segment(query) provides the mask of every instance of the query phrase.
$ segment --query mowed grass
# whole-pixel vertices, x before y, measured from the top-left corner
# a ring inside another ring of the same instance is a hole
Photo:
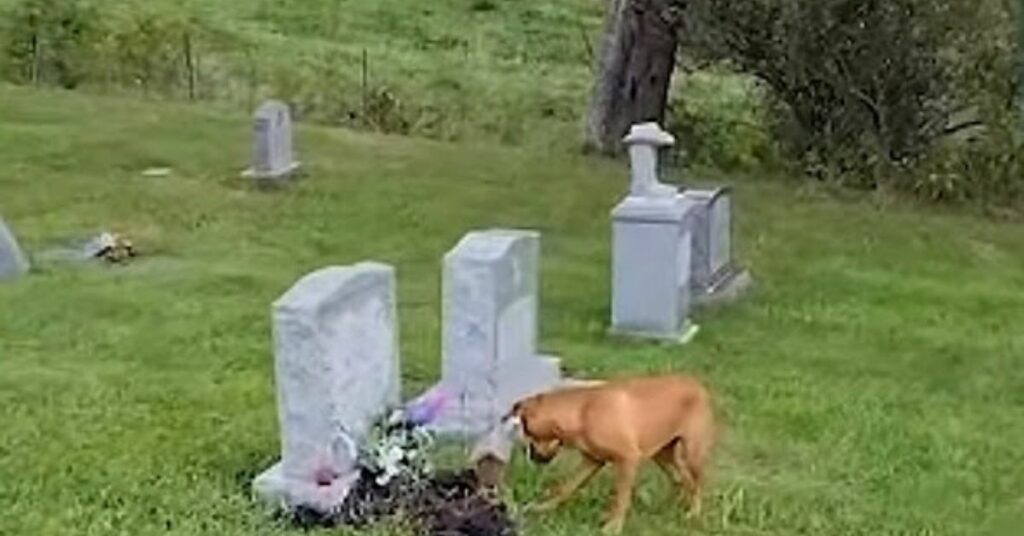
[[[841,201],[816,190],[749,178],[731,178],[736,185],[738,255],[759,281],[757,291],[739,305],[697,316],[702,330],[693,344],[679,348],[609,338],[609,210],[625,190],[624,163],[482,145],[452,145],[300,126],[298,146],[310,176],[284,191],[255,191],[237,177],[248,155],[248,119],[197,108],[0,88],[0,212],[39,262],[32,276],[0,287],[0,535],[168,534],[234,536],[301,534],[271,521],[248,497],[249,481],[279,455],[268,314],[270,303],[300,277],[313,269],[372,258],[398,267],[403,377],[411,394],[438,377],[440,257],[468,230],[496,226],[531,227],[543,231],[542,347],[561,356],[574,375],[598,376],[682,370],[704,376],[717,394],[727,433],[716,456],[706,513],[687,522],[663,477],[651,468],[643,474],[626,534],[863,535],[1015,534],[1024,524],[1024,235],[1020,225],[861,199]],[[45,261],[45,251],[103,228],[123,232],[134,238],[143,256],[128,267],[82,266]],[[604,474],[565,509],[549,515],[520,515],[526,535],[595,534],[611,488]],[[544,484],[569,471],[570,459],[542,472],[517,458],[511,473],[510,501],[519,506],[538,497]],[[140,172],[150,166],[173,166],[170,178],[144,178]]]

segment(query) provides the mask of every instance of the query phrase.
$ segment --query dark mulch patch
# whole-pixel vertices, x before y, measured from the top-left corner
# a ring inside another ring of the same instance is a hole
[[[359,527],[396,517],[411,523],[417,534],[424,536],[515,536],[517,532],[507,508],[495,494],[483,491],[472,469],[460,472],[442,472],[421,481],[396,478],[384,486],[377,485],[373,474],[365,471],[337,513],[325,515],[310,511],[298,511],[293,514],[293,523],[301,527],[333,527],[341,525]]]

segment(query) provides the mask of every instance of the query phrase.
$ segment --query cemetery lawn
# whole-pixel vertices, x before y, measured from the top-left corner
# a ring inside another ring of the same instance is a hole
[[[609,339],[605,333],[609,310],[609,211],[627,185],[625,164],[557,152],[441,143],[301,126],[297,147],[310,177],[283,191],[255,191],[237,177],[247,160],[249,119],[195,107],[0,87],[0,211],[37,262],[32,276],[0,288],[0,535],[134,535],[166,534],[236,536],[302,534],[269,521],[247,496],[249,481],[278,456],[268,305],[302,275],[321,266],[372,259],[397,265],[404,384],[411,394],[438,376],[440,258],[467,230],[495,225],[543,230],[542,347],[563,357],[575,376],[600,376],[673,370],[700,373],[715,389],[728,428],[715,462],[706,513],[696,521],[685,521],[660,472],[645,472],[624,534],[762,535],[1011,534],[1024,523],[1024,234],[1020,225],[867,197],[842,199],[802,183],[736,178],[738,255],[759,281],[756,293],[732,308],[697,315],[702,329],[693,344],[680,348]],[[550,515],[523,515],[524,535],[595,534],[611,489],[606,473],[565,509]],[[124,267],[77,265],[48,260],[47,251],[106,228],[132,237],[143,257]],[[544,473],[516,459],[509,496],[516,505],[535,499],[544,483],[568,470],[568,459]],[[169,177],[142,177],[150,167],[173,167]]]

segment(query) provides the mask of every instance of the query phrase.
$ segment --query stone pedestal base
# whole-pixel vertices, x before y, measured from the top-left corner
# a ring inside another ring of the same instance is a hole
[[[293,162],[288,166],[282,169],[269,171],[257,170],[253,168],[249,168],[242,173],[242,177],[246,179],[250,179],[257,183],[274,183],[286,180],[297,174],[301,169],[301,163],[297,162]]]
[[[253,481],[253,492],[271,508],[292,511],[298,508],[309,508],[320,514],[328,514],[338,509],[358,480],[358,473],[354,472],[337,478],[327,485],[322,485],[310,480],[294,478],[285,474],[281,463],[277,463],[259,476]]]
[[[699,325],[688,321],[679,331],[670,333],[651,331],[637,330],[620,327],[611,327],[608,332],[610,335],[653,340],[680,345],[684,345],[692,341],[699,331]]]
[[[696,332],[689,319],[690,306],[693,230],[688,223],[694,220],[690,215],[698,208],[696,203],[681,196],[666,199],[658,198],[627,197],[613,210],[612,287],[612,304],[611,332],[615,334],[680,342],[685,342]]]
[[[432,389],[444,390],[452,400],[441,412],[437,419],[428,426],[435,433],[470,440],[475,440],[491,431],[511,409],[516,401],[560,386],[562,382],[560,359],[550,356],[538,356],[532,359],[515,361],[494,370],[492,383],[462,389],[443,380]]]

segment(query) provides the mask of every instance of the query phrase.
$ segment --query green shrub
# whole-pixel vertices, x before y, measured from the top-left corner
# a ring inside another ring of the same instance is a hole
[[[95,11],[86,3],[76,0],[24,0],[5,14],[6,26],[4,47],[9,77],[20,82],[57,85],[66,88],[74,88],[87,76],[89,55],[88,44],[96,32],[97,20]]]
[[[770,117],[765,105],[764,92],[755,79],[719,69],[711,69],[687,73],[678,73],[670,104],[671,112],[668,116],[668,129],[677,135],[681,148],[685,151],[688,164],[708,165],[725,170],[750,170],[778,166],[778,156],[770,130]]]
[[[768,89],[773,111],[773,131],[781,147],[811,175],[862,188],[877,188],[885,183],[934,199],[986,199],[1015,197],[1020,187],[1018,152],[1005,145],[1012,137],[1002,130],[1013,114],[1013,14],[1008,3],[991,0],[967,2],[952,0],[674,0],[685,10],[684,48],[690,59],[721,63],[759,78]],[[989,128],[988,142],[966,144],[947,139],[956,128],[951,117],[964,115],[964,111]]]

